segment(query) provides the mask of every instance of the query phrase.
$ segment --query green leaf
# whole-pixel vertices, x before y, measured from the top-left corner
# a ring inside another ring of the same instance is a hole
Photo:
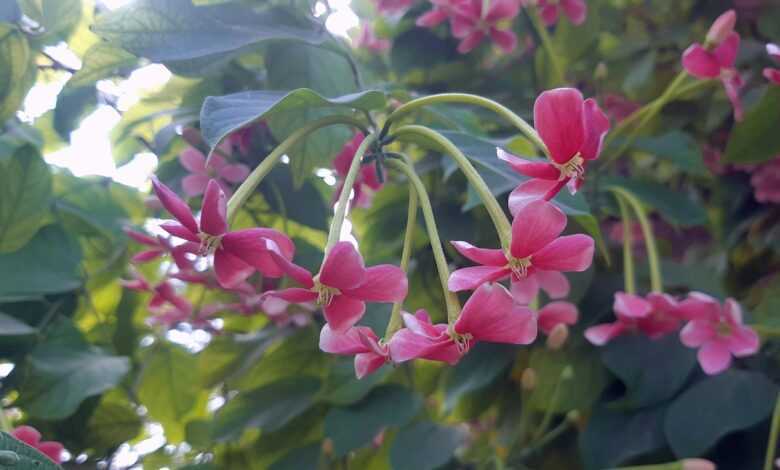
[[[696,175],[708,174],[703,161],[701,150],[698,144],[689,134],[679,131],[673,131],[663,135],[651,137],[641,137],[637,138],[634,144],[634,148],[654,155],[658,157],[669,161],[675,165],[681,170]]]
[[[319,465],[321,450],[321,443],[316,443],[305,447],[293,449],[267,468],[270,470],[289,470],[316,469]]]
[[[503,344],[478,343],[455,367],[447,383],[445,398],[445,409],[452,410],[458,402],[459,398],[467,394],[481,389],[491,384],[509,365],[513,360],[515,353],[515,348]]]
[[[302,414],[313,405],[315,396],[320,388],[320,380],[312,377],[300,376],[282,380],[250,391],[240,393],[217,412],[212,429],[212,435],[216,440],[223,441],[238,439],[246,428],[260,428],[265,432],[272,432],[281,428],[296,417]]]
[[[364,400],[345,408],[333,408],[325,418],[325,436],[333,440],[334,452],[339,457],[367,445],[383,428],[403,426],[417,414],[422,405],[420,397],[405,388],[398,385],[385,385],[375,388]]]
[[[673,397],[684,385],[697,364],[695,350],[683,346],[675,334],[656,340],[652,340],[644,336],[631,335],[617,338],[604,347],[601,356],[605,365],[624,382],[627,390],[626,397],[619,402],[635,409],[663,402]]]
[[[94,349],[81,349],[76,347],[53,344],[41,344],[30,354],[26,378],[20,391],[20,403],[31,416],[48,420],[56,420],[71,416],[86,398],[97,395],[116,386],[130,370],[130,362],[126,357],[111,356]]]
[[[707,214],[702,205],[695,202],[684,192],[670,190],[668,186],[648,180],[644,180],[616,178],[606,178],[604,183],[614,184],[624,188],[633,194],[650,209],[655,210],[670,223],[682,226],[691,226],[707,224]]]
[[[335,363],[331,368],[326,378],[326,382],[322,394],[323,400],[336,405],[347,405],[358,401],[364,398],[375,386],[386,378],[392,372],[392,368],[384,367],[373,373],[361,379],[357,379],[355,375],[354,362],[353,358],[338,358]]]
[[[0,24],[0,122],[4,122],[13,115],[20,108],[28,90],[32,87],[35,68],[32,62],[33,57],[26,37],[21,31],[11,25]]]
[[[12,316],[0,312],[0,357],[7,357],[25,353],[28,348],[35,344],[37,329],[34,328]]]
[[[653,77],[653,73],[656,63],[656,50],[652,49],[635,62],[632,67],[626,75],[622,87],[628,96],[635,96],[651,82]]]
[[[17,460],[14,464],[9,465],[4,462],[0,462],[0,468],[12,470],[62,470],[62,467],[53,463],[50,459],[36,449],[16,439],[6,432],[0,431],[0,451],[6,451],[14,453],[17,458],[11,457],[12,461]]]
[[[455,428],[442,426],[429,421],[423,421],[401,429],[392,444],[390,452],[390,459],[393,468],[398,469],[432,470],[445,464],[451,459],[455,451],[464,441],[466,436],[459,430]]]
[[[736,124],[730,135],[723,161],[727,163],[759,163],[770,160],[780,153],[780,132],[777,132],[777,124],[780,120],[780,87],[770,85],[758,105],[749,111],[742,122]]]
[[[18,0],[7,0],[7,1],[0,3],[0,22],[16,23],[21,17],[22,13],[17,1]]]
[[[21,6],[25,15],[40,25],[43,32],[43,39],[45,43],[53,43],[58,39],[62,39],[74,28],[81,18],[82,10],[82,0],[20,0]]]
[[[538,382],[528,399],[528,405],[539,411],[545,411],[549,409],[561,413],[576,409],[588,409],[600,395],[607,383],[606,373],[597,356],[591,349],[551,351],[545,348],[535,348],[531,353],[529,367],[536,370]],[[561,380],[563,369],[568,366],[572,368],[573,376],[560,385],[557,400],[555,390]]]
[[[136,64],[138,60],[134,55],[121,48],[106,42],[98,42],[87,50],[83,55],[81,68],[74,74],[71,77],[67,83],[67,87],[74,88],[82,87],[94,84],[98,80],[107,78],[124,68],[128,68]]]
[[[213,59],[217,56],[233,53],[245,47],[269,40],[289,39],[304,41],[314,44],[321,43],[326,37],[325,32],[315,20],[304,20],[296,17],[284,9],[268,9],[258,12],[248,7],[236,4],[205,6],[194,6],[190,0],[137,0],[123,7],[100,15],[92,26],[93,32],[115,45],[141,57],[145,57],[155,62],[183,61],[206,58]]]
[[[4,279],[0,286],[0,302],[15,299],[22,299],[36,297],[41,295],[69,291],[81,286],[82,280],[78,270],[82,258],[80,245],[76,239],[59,225],[51,225],[41,229],[30,242],[18,251],[6,254],[0,254],[0,279]]]
[[[23,336],[33,335],[38,331],[25,323],[20,321],[15,318],[0,312],[0,337]]]
[[[104,451],[115,448],[125,442],[133,440],[142,430],[143,422],[133,407],[128,404],[114,401],[102,401],[94,411],[87,424],[85,440],[92,448]]]
[[[665,434],[674,453],[680,458],[699,456],[703,454],[721,438],[732,432],[752,427],[771,415],[779,388],[761,373],[733,369],[702,380],[678,397],[670,406],[665,421]]]
[[[246,91],[217,97],[211,96],[204,101],[200,116],[201,130],[203,137],[213,149],[229,134],[262,119],[268,119],[279,113],[305,112],[311,109],[335,106],[365,110],[379,109],[385,106],[386,100],[384,93],[375,90],[345,95],[333,98],[326,98],[307,87],[291,91]]]
[[[307,182],[296,189],[293,183],[293,177],[289,165],[279,165],[267,175],[259,189],[263,195],[270,208],[281,216],[307,226],[325,231],[328,227],[327,215],[329,211],[321,194],[313,184]],[[295,203],[295,201],[307,201],[303,204]]]

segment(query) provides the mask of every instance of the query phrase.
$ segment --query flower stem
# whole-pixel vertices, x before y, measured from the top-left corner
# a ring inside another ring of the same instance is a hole
[[[503,210],[485,182],[465,155],[449,140],[438,132],[423,126],[415,125],[407,125],[399,128],[394,132],[393,136],[401,140],[415,142],[414,136],[421,137],[435,142],[443,151],[454,159],[469,182],[478,194],[489,214],[497,231],[503,248],[508,251],[510,243],[511,225]]]
[[[377,135],[374,132],[365,137],[359,146],[354,155],[347,174],[344,180],[341,193],[337,202],[335,214],[331,224],[327,242],[325,249],[326,256],[331,248],[339,241],[341,231],[348,207],[349,203],[349,199],[356,179],[359,173],[363,157],[368,149],[376,140]]]
[[[508,121],[517,128],[542,151],[549,157],[549,152],[546,146],[539,136],[535,129],[519,116],[506,107],[499,103],[484,97],[477,95],[462,93],[443,93],[418,98],[410,101],[397,108],[388,116],[384,126],[384,132],[388,131],[393,122],[419,108],[429,105],[444,103],[457,103],[468,104],[488,109],[496,113]]]
[[[565,84],[565,78],[564,67],[560,60],[560,56],[556,53],[555,47],[546,27],[541,21],[538,11],[532,11],[528,10],[528,15],[542,42],[543,47],[551,64],[553,73],[552,82],[553,86],[559,86]]]
[[[412,250],[418,207],[418,198],[414,187],[410,182],[409,189],[409,198],[407,218],[407,222],[404,236],[400,267],[404,272],[408,273],[408,268]],[[389,340],[396,331],[400,328],[402,323],[401,312],[403,301],[400,301],[393,304],[390,319],[385,334],[385,339]]]
[[[548,406],[543,417],[542,421],[533,436],[531,441],[538,441],[542,438],[549,427],[553,417],[554,413],[559,401],[563,383],[571,379],[573,375],[572,367],[567,365],[563,369],[558,379]]]
[[[460,313],[461,308],[457,296],[448,290],[448,284],[450,273],[436,224],[431,203],[426,190],[422,182],[410,164],[393,159],[386,161],[386,164],[402,172],[407,176],[417,195],[421,206],[432,250],[444,296],[447,312],[448,323],[453,324],[457,319]]]
[[[227,221],[232,222],[243,204],[249,199],[263,179],[292,147],[309,134],[321,128],[332,125],[343,124],[364,129],[365,125],[359,120],[349,116],[335,115],[322,118],[308,124],[293,132],[282,142],[256,167],[239,187],[228,202],[227,213]]]
[[[5,412],[5,409],[0,406],[0,431],[7,432],[5,433],[10,433],[13,429],[7,416]]]
[[[769,440],[767,446],[764,470],[773,470],[776,452],[778,444],[778,440],[780,437],[780,394],[778,394],[772,420]]]
[[[633,240],[631,226],[632,220],[624,199],[616,193],[616,199],[619,207],[623,229],[623,252],[624,274],[624,289],[627,294],[635,294],[636,290],[635,271],[632,244]]]

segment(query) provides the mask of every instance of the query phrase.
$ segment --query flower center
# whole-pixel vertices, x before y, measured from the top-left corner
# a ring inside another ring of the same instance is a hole
[[[214,254],[221,245],[222,235],[217,236],[201,232],[200,231],[198,235],[200,239],[199,254],[202,256],[208,256]]]
[[[531,256],[523,258],[517,258],[511,257],[509,258],[508,267],[517,278],[523,278],[527,276],[529,267],[532,265]]]
[[[585,171],[584,166],[584,160],[579,153],[570,160],[564,164],[553,163],[560,171],[559,181],[575,178],[576,179],[583,177]]]
[[[732,333],[732,328],[728,323],[724,322],[719,322],[716,328],[716,331],[719,336],[727,337],[731,335]]]
[[[319,280],[319,276],[315,276],[314,281],[314,285],[312,291],[318,293],[317,304],[321,306],[329,306],[331,303],[334,297],[341,294],[340,290],[336,288],[324,285]]]
[[[463,355],[469,350],[469,346],[474,337],[471,333],[466,333],[461,335],[454,331],[454,329],[451,325],[448,332],[452,340],[456,345],[459,354]]]

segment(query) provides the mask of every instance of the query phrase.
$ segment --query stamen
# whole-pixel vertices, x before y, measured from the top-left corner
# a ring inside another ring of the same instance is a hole
[[[511,271],[515,277],[519,278],[523,278],[527,276],[529,268],[532,264],[530,256],[525,258],[520,259],[516,258],[509,258],[508,266]]]
[[[319,282],[319,278],[317,275],[314,279],[314,286],[312,290],[318,293],[317,303],[321,306],[329,306],[335,296],[342,294],[339,289],[327,286]]]
[[[585,162],[583,158],[578,154],[565,164],[554,164],[560,171],[559,181],[573,178],[577,179],[582,177],[585,172],[584,164]]]
[[[222,236],[214,236],[206,233],[200,232],[198,235],[200,239],[199,254],[202,256],[208,256],[214,254],[221,245],[221,240]]]

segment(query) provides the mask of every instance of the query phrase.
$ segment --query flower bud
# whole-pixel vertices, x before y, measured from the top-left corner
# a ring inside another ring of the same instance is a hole
[[[328,456],[333,454],[334,448],[333,442],[331,438],[327,438],[322,441],[322,445],[321,446],[323,454],[328,455]]]
[[[607,78],[608,76],[608,68],[605,62],[599,62],[596,67],[594,73],[594,79],[599,80],[603,80]]]
[[[546,343],[547,348],[553,351],[561,349],[567,340],[569,335],[569,331],[567,325],[562,323],[558,323],[552,330],[547,338]]]
[[[682,470],[716,470],[716,467],[714,463],[708,460],[702,459],[686,459],[681,462],[682,464]]]
[[[722,14],[714,21],[707,34],[706,39],[706,43],[712,47],[716,47],[722,43],[734,30],[737,16],[735,11],[732,9]]]
[[[523,372],[521,376],[521,385],[524,391],[531,391],[535,389],[538,383],[537,379],[537,375],[534,369],[530,368],[526,368]]]

